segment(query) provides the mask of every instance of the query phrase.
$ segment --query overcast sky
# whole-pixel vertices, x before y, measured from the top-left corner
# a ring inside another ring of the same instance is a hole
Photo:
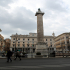
[[[2,33],[1,31],[0,34],[2,34],[6,40],[6,38],[10,38],[11,35],[14,34],[18,33],[19,34],[25,35],[31,33],[37,33],[37,17],[35,16],[36,10],[37,12],[39,7],[40,8],[42,12],[43,11],[45,13],[43,17],[43,23],[44,31],[44,35],[52,35],[53,31],[55,34],[55,36],[57,36],[61,34],[66,32],[70,32],[70,0],[0,0],[0,28],[2,29]]]

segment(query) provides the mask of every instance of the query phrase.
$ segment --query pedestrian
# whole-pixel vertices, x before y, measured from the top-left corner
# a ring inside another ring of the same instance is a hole
[[[16,56],[14,60],[18,59],[16,58],[18,57],[21,61],[21,56],[19,51],[17,49],[17,53],[16,51],[15,56]]]
[[[53,55],[55,58],[55,51],[53,51]]]
[[[10,59],[10,62],[12,62],[11,55],[12,57],[12,52],[10,50],[10,48],[7,52],[7,61],[8,63]]]

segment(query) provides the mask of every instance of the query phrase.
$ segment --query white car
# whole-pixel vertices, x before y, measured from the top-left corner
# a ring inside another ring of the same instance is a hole
[[[24,56],[22,55],[24,54],[20,53],[21,56]]]

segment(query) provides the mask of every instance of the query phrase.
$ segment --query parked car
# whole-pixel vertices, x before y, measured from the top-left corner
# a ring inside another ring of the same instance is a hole
[[[5,51],[0,51],[0,56],[5,57]]]
[[[23,52],[22,55],[23,53],[22,57],[26,57],[26,59],[28,55],[26,54],[28,53]]]
[[[20,53],[21,57],[23,57],[23,53],[22,52]]]

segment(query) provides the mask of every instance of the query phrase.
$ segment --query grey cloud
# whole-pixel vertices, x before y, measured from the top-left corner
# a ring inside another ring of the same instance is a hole
[[[1,16],[0,17],[0,26],[1,24],[5,25],[3,24],[7,24],[11,25],[11,28],[7,29],[9,28],[5,28],[3,29],[6,34],[12,33],[15,32],[19,32],[15,29],[19,28],[23,30],[31,32],[32,31],[36,30],[37,26],[36,22],[35,21],[35,17],[36,19],[35,13],[34,13],[29,10],[27,10],[23,7],[19,7],[15,9],[13,13],[9,14],[6,10],[2,9],[0,9],[2,12],[0,12]],[[3,16],[2,17],[2,15],[3,15]]]
[[[13,3],[13,0],[0,0],[0,6],[5,7],[9,7],[8,4]]]
[[[28,34],[29,32],[33,32],[37,30],[37,21],[36,23],[37,19],[37,17],[36,17],[34,12],[33,14],[33,12],[29,10],[24,7],[19,7],[15,8],[11,14],[9,13],[4,9],[0,7],[0,27],[3,31],[1,32],[5,35],[11,35],[16,33],[16,31],[19,35],[20,31],[18,29],[19,27],[22,31],[21,34]],[[47,3],[42,5],[45,6],[40,9],[44,12],[45,12],[45,15],[42,17],[45,19],[44,24],[45,22],[44,27],[44,31],[46,35],[52,35],[53,30],[55,33],[55,35],[58,35],[64,32],[65,30],[67,32],[69,30],[65,29],[65,26],[65,25],[61,26],[60,23],[60,20],[56,22],[55,20],[59,19],[61,17],[62,18],[61,14],[64,13],[65,15],[67,11],[66,8],[62,7],[60,0],[45,0],[45,3]],[[4,7],[8,7],[8,4],[12,3],[12,0],[10,0],[8,1],[10,2],[6,2],[9,0],[4,0],[0,0],[0,4],[1,2],[0,6]],[[63,22],[69,23],[70,21],[66,19],[66,16],[65,19],[60,19],[63,21],[61,23],[65,23]],[[7,26],[3,26],[6,24],[8,24],[12,27]],[[53,24],[56,26],[52,27],[52,25]],[[5,1],[5,6],[3,2],[3,1]],[[66,27],[68,27],[68,25],[66,25]],[[59,24],[59,28],[58,26]]]
[[[11,19],[11,15],[5,10],[1,8],[0,9],[0,24],[4,24],[8,23],[9,19]]]
[[[45,6],[46,4],[45,8],[50,10],[53,11],[66,12],[67,11],[66,8],[61,5],[62,2],[62,4],[64,3],[60,0],[46,0]]]
[[[29,10],[27,10],[23,7],[19,8],[18,8],[13,12],[17,11],[15,15],[16,16],[13,20],[13,16],[12,19],[10,22],[13,27],[22,28],[20,29],[29,30],[35,30],[36,28],[36,22],[34,21],[35,19],[34,13]]]
[[[7,28],[2,28],[3,30],[2,29],[3,34],[8,35],[8,34],[12,34],[16,32],[15,27],[14,30],[11,28],[9,30],[8,26]]]

